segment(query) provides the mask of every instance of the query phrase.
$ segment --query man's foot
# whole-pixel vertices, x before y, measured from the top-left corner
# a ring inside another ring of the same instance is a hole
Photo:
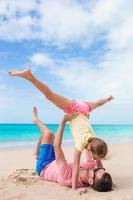
[[[22,71],[11,71],[7,73],[11,76],[18,76],[26,79],[30,79],[32,77],[32,73],[30,69],[26,69]]]
[[[33,123],[38,123],[36,122],[40,119],[38,117],[38,113],[36,107],[33,107],[32,114],[33,112]]]

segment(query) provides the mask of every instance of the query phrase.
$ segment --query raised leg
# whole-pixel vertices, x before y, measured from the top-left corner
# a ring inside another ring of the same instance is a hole
[[[34,76],[33,75],[30,69],[26,69],[28,70],[20,71],[12,71],[8,73],[11,76],[17,76],[25,79],[29,81],[39,90],[42,92],[45,97],[58,107],[63,110],[65,110],[71,102],[72,101],[62,96],[55,93],[44,83],[39,80]]]
[[[91,102],[92,108],[92,109],[96,109],[96,108],[101,106],[114,99],[114,98],[111,94],[109,97],[102,99],[100,99],[94,102]]]
[[[37,159],[40,147],[40,144],[52,144],[54,143],[54,139],[55,137],[51,130],[49,129],[48,128],[43,122],[39,119],[38,114],[36,107],[34,107],[32,112],[33,114],[33,122],[39,127],[41,134],[41,135],[38,142],[35,152],[34,157],[35,155],[36,160]]]

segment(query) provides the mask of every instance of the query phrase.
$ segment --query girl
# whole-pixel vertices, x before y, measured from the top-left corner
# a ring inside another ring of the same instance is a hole
[[[23,78],[27,80],[43,93],[46,98],[62,110],[67,113],[71,113],[76,111],[79,113],[78,114],[75,118],[70,121],[71,127],[71,131],[73,135],[75,144],[74,159],[73,163],[72,184],[72,189],[76,189],[77,184],[77,180],[79,168],[81,154],[84,149],[91,151],[93,158],[97,160],[97,166],[102,167],[101,159],[105,158],[105,157],[107,153],[107,144],[102,140],[98,138],[96,138],[95,134],[92,128],[89,123],[89,121],[87,117],[92,110],[97,108],[112,100],[113,99],[112,95],[107,98],[99,100],[95,102],[79,102],[75,100],[71,100],[58,94],[57,94],[50,89],[47,85],[39,80],[34,76],[33,75],[30,69],[25,69],[27,70],[19,71],[13,71],[9,72],[10,77],[11,76],[17,76]]]

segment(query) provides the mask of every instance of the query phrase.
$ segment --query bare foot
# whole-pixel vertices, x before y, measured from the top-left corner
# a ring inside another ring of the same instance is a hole
[[[7,73],[11,76],[18,76],[26,79],[30,79],[32,77],[32,73],[30,69],[26,69],[22,71],[11,71]]]
[[[114,99],[114,98],[111,94],[108,98],[108,101],[110,101]]]
[[[37,123],[38,119],[38,113],[36,107],[33,107],[32,114],[33,112],[33,123]]]

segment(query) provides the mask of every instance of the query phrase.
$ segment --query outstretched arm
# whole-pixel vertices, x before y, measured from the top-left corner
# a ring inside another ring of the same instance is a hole
[[[97,107],[101,106],[110,101],[114,99],[114,97],[112,96],[110,96],[104,99],[97,100],[96,102],[91,102],[92,108],[92,109],[96,109]]]
[[[62,138],[64,129],[66,122],[71,120],[72,119],[77,116],[78,113],[74,112],[75,113],[66,114],[63,119],[61,123],[55,138],[54,146],[55,148],[56,161],[58,165],[62,164],[66,161],[65,160],[64,154],[61,148]],[[72,189],[76,190],[78,176],[79,168],[81,153],[79,150],[75,149],[74,156],[73,168],[72,173]]]
[[[68,114],[64,115],[64,116],[61,122],[56,135],[55,137],[54,144],[55,154],[56,158],[56,162],[58,166],[63,164],[65,161],[64,153],[63,152],[61,147],[63,135],[64,130],[66,122],[69,121],[74,117],[75,117],[76,114],[74,113],[70,114]]]
[[[79,150],[75,149],[74,154],[73,168],[72,173],[72,189],[75,190],[77,186],[78,177],[79,169],[80,162],[81,152]]]
[[[54,144],[54,148],[55,152],[56,162],[58,166],[62,165],[65,161],[65,157],[62,149],[61,146],[63,134],[66,122],[65,120],[64,122],[64,118],[61,122],[55,137]]]

